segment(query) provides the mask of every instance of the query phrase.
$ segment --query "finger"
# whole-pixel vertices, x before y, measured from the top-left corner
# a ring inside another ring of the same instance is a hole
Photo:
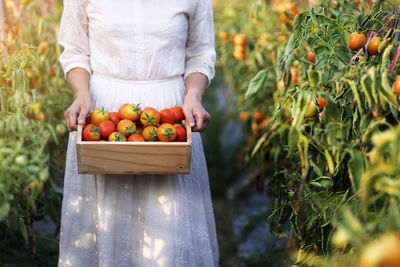
[[[86,117],[89,112],[89,108],[85,107],[83,107],[80,112],[77,121],[78,119],[78,124],[85,124]]]
[[[73,110],[69,112],[69,117],[70,129],[72,130],[76,130],[77,128],[77,117],[78,113],[77,110]]]
[[[196,124],[195,118],[194,118],[193,114],[192,109],[185,109],[184,107],[183,113],[184,111],[185,118],[188,120],[189,124],[190,127],[194,127]]]
[[[69,120],[69,110],[67,110],[64,114],[64,118],[66,122],[68,131],[71,131]]]
[[[193,131],[202,131],[204,126],[204,114],[198,115],[199,114],[195,114],[196,126],[197,127],[194,127]]]

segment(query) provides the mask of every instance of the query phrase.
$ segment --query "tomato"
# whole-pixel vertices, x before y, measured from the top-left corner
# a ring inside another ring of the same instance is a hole
[[[113,122],[115,126],[116,128],[118,124],[121,119],[119,113],[120,112],[109,112],[109,120]]]
[[[311,103],[306,112],[305,116],[306,118],[310,118],[314,117],[317,113],[318,110],[316,105],[315,103]]]
[[[20,155],[16,157],[14,161],[16,165],[21,166],[26,166],[27,164],[28,159],[27,158],[25,155]]]
[[[147,141],[156,141],[158,140],[157,135],[157,127],[153,126],[148,126],[143,129],[142,134],[143,138]]]
[[[175,127],[176,133],[176,137],[175,141],[178,142],[186,142],[187,135],[186,133],[186,129],[182,127]]]
[[[307,60],[312,63],[315,63],[315,56],[314,52],[310,51],[309,51],[306,56]]]
[[[137,128],[133,121],[126,119],[124,119],[120,121],[117,126],[117,131],[122,134],[126,136],[129,136],[135,132]]]
[[[228,37],[228,33],[224,31],[219,31],[219,36],[220,40],[225,41],[227,41],[229,36]]]
[[[100,134],[99,127],[97,127],[93,124],[89,125],[86,125],[83,131],[82,136],[83,140],[86,141],[98,141],[100,138]]]
[[[379,37],[375,37],[373,38],[372,38],[368,45],[368,49],[367,49],[369,54],[374,55],[379,55],[379,49],[378,49],[381,43],[381,39]]]
[[[269,122],[269,118],[267,118],[261,122],[259,126],[260,129],[262,129],[266,128]]]
[[[241,61],[245,60],[246,58],[246,54],[242,52],[236,51],[235,51],[233,55],[236,60]]]
[[[110,120],[109,119],[109,116],[107,111],[103,108],[101,109],[97,109],[92,112],[91,117],[91,121],[94,125],[99,126],[101,122]]]
[[[126,119],[134,121],[138,119],[140,116],[140,114],[141,110],[139,106],[134,104],[123,104],[119,110],[119,114],[121,119]]]
[[[115,132],[116,128],[113,122],[109,121],[104,121],[106,122],[102,122],[99,126],[100,128],[100,132],[101,138],[108,139],[109,135],[114,132]]]
[[[318,97],[318,101],[321,113],[323,111],[325,107],[327,102],[326,101],[324,98],[320,97]]]
[[[259,123],[262,122],[263,118],[263,116],[261,112],[255,112],[253,115],[253,119],[257,122]]]
[[[53,68],[51,68],[49,73],[50,77],[55,77],[56,75],[56,74]]]
[[[38,49],[40,54],[42,54],[46,52],[49,46],[49,44],[45,41],[44,41],[40,43]]]
[[[174,125],[167,123],[163,123],[165,124],[162,124],[158,127],[156,132],[157,134],[158,139],[162,142],[171,142],[175,140],[176,138],[176,129],[172,126]]]
[[[164,109],[160,111],[160,122],[163,123],[168,123],[173,124],[175,121],[175,117],[174,112],[170,109]]]
[[[277,88],[278,90],[282,90],[285,86],[285,83],[283,79],[281,79],[277,84]]]
[[[366,245],[362,252],[359,263],[358,267],[396,267],[400,266],[400,238],[399,234],[391,232],[386,232],[382,236]]]
[[[326,92],[330,89],[326,87],[323,87],[323,90]]]
[[[45,122],[46,120],[46,116],[44,112],[40,111],[39,113],[34,115],[34,119],[37,121]]]
[[[236,45],[234,49],[234,54],[237,53],[245,53],[246,49],[245,50],[245,46],[238,46]]]
[[[159,124],[160,120],[160,113],[155,109],[151,107],[146,107],[142,112],[140,118],[142,125],[146,126],[153,125],[155,126]]]
[[[258,124],[256,122],[252,122],[251,125],[251,131],[253,136],[256,136],[258,133]]]
[[[244,122],[245,124],[248,118],[248,112],[244,111],[242,111],[239,116],[240,121],[244,124]]]
[[[56,131],[59,136],[63,136],[66,132],[67,130],[65,125],[63,124],[57,124],[56,127]]]
[[[394,86],[394,91],[399,97],[400,95],[400,75],[395,79]]]
[[[246,36],[243,34],[238,34],[234,36],[233,41],[236,46],[245,46],[247,42]]]
[[[176,128],[177,127],[183,127],[183,124],[181,123],[175,123],[172,125]]]
[[[108,140],[110,142],[122,142],[126,141],[126,137],[122,134],[118,132],[114,132],[109,135]]]
[[[362,48],[366,42],[366,38],[364,34],[363,33],[359,33],[355,32],[356,33],[352,33],[349,37],[349,49],[353,50],[351,51],[356,51]]]
[[[132,134],[132,136],[131,134],[127,140],[129,142],[143,142],[145,141],[143,137],[141,135],[137,134]]]
[[[185,118],[183,111],[183,109],[179,106],[175,106],[169,109],[171,109],[174,113],[176,123],[177,122],[182,122]]]
[[[28,184],[28,189],[29,187],[30,192],[33,192],[36,187],[36,189],[39,194],[43,189],[43,182],[39,181],[36,177],[33,181]]]

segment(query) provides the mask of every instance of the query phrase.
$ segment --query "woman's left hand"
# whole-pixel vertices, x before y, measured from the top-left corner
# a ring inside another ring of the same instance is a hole
[[[196,95],[196,94],[189,91],[186,96],[184,101],[183,112],[189,123],[189,126],[192,127],[192,131],[196,132],[200,132],[204,131],[207,127],[211,119],[210,115],[201,104],[201,96]]]

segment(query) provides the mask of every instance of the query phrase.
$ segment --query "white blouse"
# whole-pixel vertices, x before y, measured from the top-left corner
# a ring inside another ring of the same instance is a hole
[[[162,80],[180,76],[186,77],[193,72],[199,72],[205,74],[210,81],[214,76],[214,68],[215,58],[212,4],[211,0],[82,0],[64,0],[64,10],[61,20],[58,42],[65,48],[59,59],[66,75],[71,68],[82,67],[92,74],[92,72],[118,79],[144,81]]]

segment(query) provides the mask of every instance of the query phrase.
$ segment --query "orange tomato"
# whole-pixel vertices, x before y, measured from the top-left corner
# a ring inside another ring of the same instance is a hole
[[[238,34],[233,37],[233,43],[238,46],[245,46],[247,42],[247,39],[245,35],[243,34]]]
[[[242,52],[235,51],[233,55],[236,60],[241,61],[242,61],[246,59],[246,54],[244,53],[240,53]]]
[[[97,109],[92,112],[91,117],[91,121],[94,125],[99,126],[101,122],[107,121],[109,120],[109,116],[107,111],[103,108],[101,109]]]
[[[263,118],[263,116],[261,112],[255,112],[253,115],[253,119],[257,122],[259,123],[262,122]]]
[[[374,55],[379,55],[379,47],[381,43],[381,39],[379,37],[376,37],[372,38],[368,45],[368,47],[367,49],[369,54]]]
[[[157,127],[153,126],[148,126],[143,129],[142,134],[143,138],[147,141],[156,141],[158,140],[157,135]]]
[[[315,63],[315,56],[314,52],[310,51],[308,52],[306,57],[309,62],[314,63]]]
[[[121,119],[126,119],[134,121],[138,119],[140,117],[140,113],[141,111],[139,106],[134,104],[125,104],[121,106],[119,110],[119,114]]]
[[[126,141],[126,137],[120,133],[118,132],[114,132],[109,135],[108,140],[110,142],[122,142]]]
[[[158,127],[156,132],[157,134],[158,139],[162,142],[171,142],[175,140],[176,138],[176,131],[175,127],[172,126],[174,125],[167,123],[163,123],[165,124],[162,124]]]
[[[219,31],[219,36],[220,40],[225,41],[227,41],[229,37],[227,32],[223,31]]]
[[[359,33],[355,32],[356,33],[352,33],[349,37],[349,47],[352,51],[356,51],[362,48],[366,41],[366,38],[364,34],[363,33]]]
[[[277,88],[278,90],[282,90],[285,86],[284,80],[282,78],[277,84]]]
[[[151,107],[146,107],[146,108],[142,110],[142,112],[140,116],[140,120],[142,124],[142,125],[147,126],[152,125],[157,126],[160,121],[160,113],[155,109]]]
[[[124,119],[120,121],[117,126],[117,131],[123,135],[128,136],[129,136],[134,133],[137,129],[137,128],[134,122],[130,120]]]
[[[244,111],[242,111],[239,116],[240,121],[244,124],[245,123],[246,123],[248,116],[248,112]]]

